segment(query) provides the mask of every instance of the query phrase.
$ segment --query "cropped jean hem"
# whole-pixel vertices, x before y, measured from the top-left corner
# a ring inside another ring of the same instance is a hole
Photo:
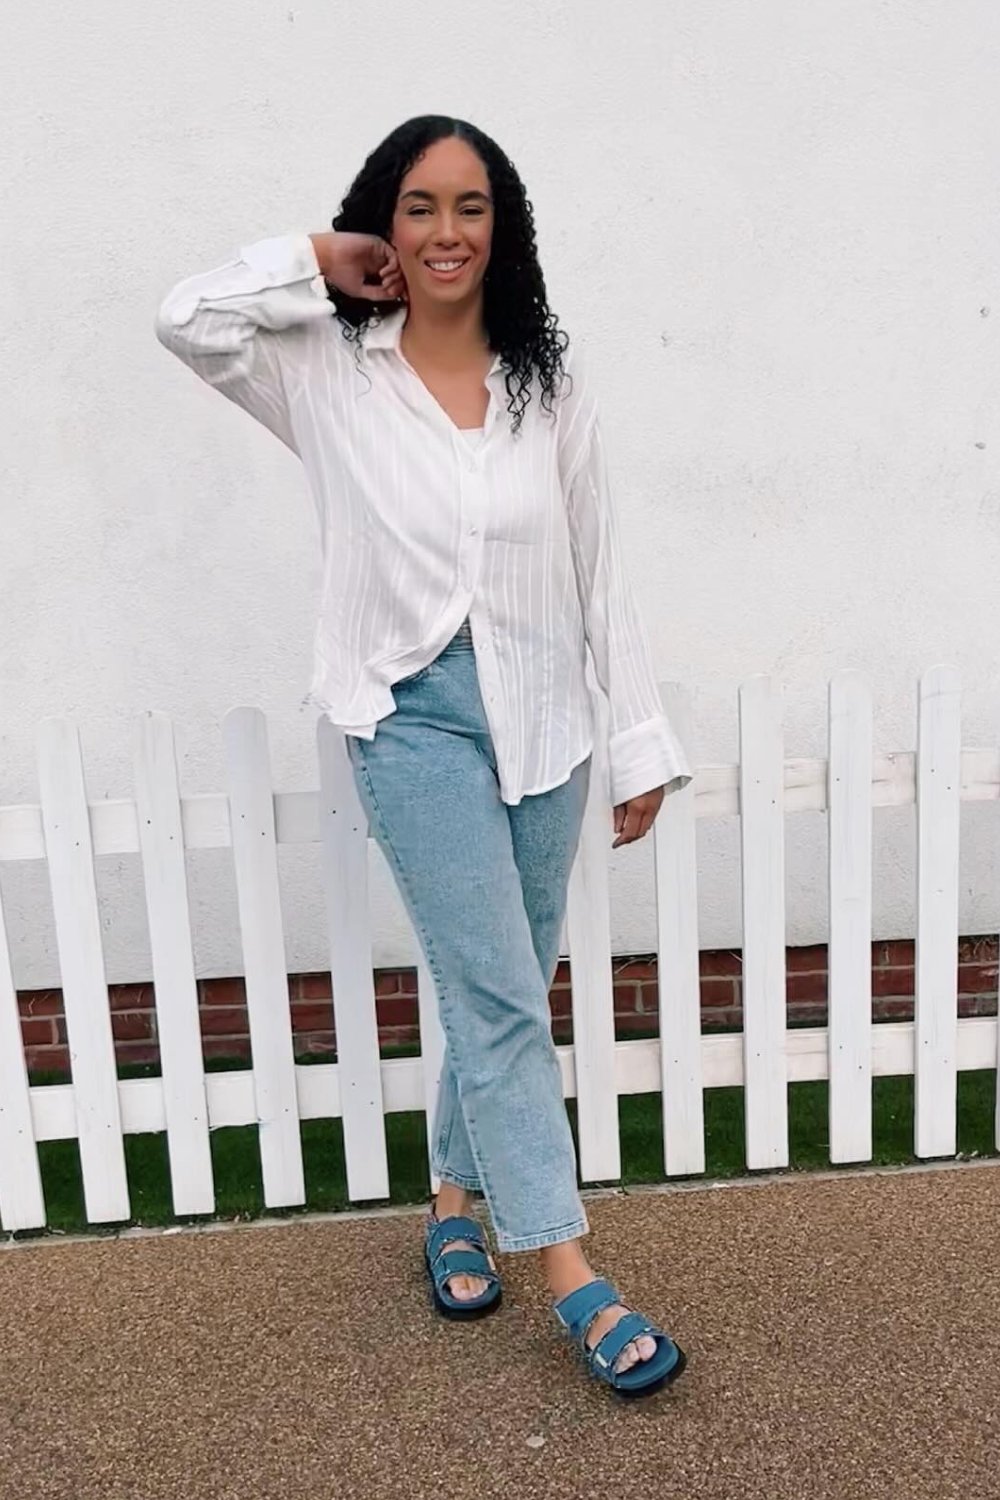
[[[567,1226],[530,1236],[513,1236],[495,1229],[497,1248],[503,1252],[512,1252],[536,1250],[567,1242],[581,1237],[589,1232],[589,1224],[585,1216]]]
[[[434,1167],[434,1174],[439,1180],[461,1188],[469,1192],[482,1193],[482,1186],[478,1178],[468,1178],[447,1169],[443,1170]]]

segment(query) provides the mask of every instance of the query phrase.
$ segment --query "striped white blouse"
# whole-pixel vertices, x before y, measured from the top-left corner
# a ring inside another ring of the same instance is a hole
[[[692,771],[656,690],[647,637],[624,579],[595,406],[575,355],[552,416],[543,412],[536,387],[517,436],[512,434],[499,359],[488,373],[489,406],[479,446],[467,441],[401,354],[399,342],[406,309],[392,310],[355,345],[343,337],[307,234],[295,233],[244,247],[235,261],[182,281],[163,301],[155,323],[158,339],[203,378],[265,425],[301,458],[317,506],[323,553],[323,580],[311,688],[306,698],[348,734],[367,739],[395,708],[392,685],[430,664],[469,617],[483,702],[496,753],[501,797],[509,805],[563,783],[594,746],[594,713],[585,673],[587,645],[610,708],[607,791],[614,806],[661,785],[671,791],[690,782]]]

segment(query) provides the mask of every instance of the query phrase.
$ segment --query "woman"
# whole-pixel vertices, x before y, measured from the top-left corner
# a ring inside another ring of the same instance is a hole
[[[593,727],[585,670],[587,647],[610,706],[610,787],[617,847],[645,836],[667,792],[687,784],[692,773],[656,692],[646,636],[624,581],[593,398],[547,303],[530,208],[516,170],[492,140],[466,122],[426,115],[401,126],[371,153],[328,232],[290,235],[249,246],[230,264],[180,283],[159,309],[157,336],[196,373],[271,429],[303,460],[320,517],[325,567],[310,700],[342,729],[369,826],[389,863],[435,979],[446,1048],[433,1135],[433,1169],[442,1183],[425,1225],[425,1256],[436,1306],[446,1317],[477,1317],[500,1306],[500,1274],[471,1208],[473,1193],[484,1194],[500,1251],[538,1250],[560,1320],[584,1354],[589,1371],[624,1394],[647,1393],[681,1373],[685,1357],[665,1333],[621,1304],[615,1289],[591,1270],[579,1242],[588,1231],[547,1006],[590,777]]]

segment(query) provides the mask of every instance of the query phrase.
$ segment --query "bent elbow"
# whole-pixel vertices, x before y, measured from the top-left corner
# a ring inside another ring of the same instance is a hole
[[[153,330],[159,343],[171,352],[176,352],[175,329],[171,319],[162,306],[157,311],[154,319]]]
[[[198,303],[189,295],[184,295],[181,288],[173,288],[162,301],[156,311],[154,322],[154,332],[159,342],[170,351],[182,357],[190,342],[185,333],[186,327],[191,324]]]

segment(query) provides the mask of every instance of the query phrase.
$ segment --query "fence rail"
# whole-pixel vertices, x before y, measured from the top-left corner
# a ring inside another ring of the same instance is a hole
[[[257,1125],[266,1207],[305,1203],[300,1120],[342,1118],[349,1196],[360,1203],[389,1196],[385,1115],[406,1109],[433,1112],[443,1051],[433,981],[416,945],[421,1057],[379,1058],[368,896],[368,832],[342,735],[325,720],[317,722],[318,790],[275,794],[271,782],[266,717],[260,710],[237,706],[223,719],[227,792],[180,797],[172,722],[157,711],[138,716],[134,752],[135,798],[87,804],[79,731],[68,718],[48,718],[39,726],[39,805],[0,807],[0,861],[47,860],[60,962],[72,1082],[29,1086],[3,912],[0,906],[0,1225],[8,1232],[45,1227],[46,1215],[37,1144],[77,1138],[88,1222],[122,1222],[131,1217],[123,1136],[166,1131],[174,1213],[209,1214],[216,1209],[209,1132],[222,1126]],[[872,1076],[915,1076],[914,1153],[923,1158],[955,1154],[958,1071],[998,1068],[998,1019],[957,1017],[959,803],[1000,798],[1000,749],[962,749],[959,673],[945,664],[928,669],[918,683],[917,751],[873,754],[871,696],[862,673],[843,670],[829,683],[829,759],[784,758],[781,685],[765,675],[748,679],[739,689],[739,763],[699,767],[693,783],[672,797],[654,826],[660,1037],[615,1042],[608,872],[610,819],[600,750],[571,883],[566,928],[573,981],[573,1045],[558,1048],[565,1097],[576,1097],[582,1181],[615,1181],[621,1172],[617,1098],[626,1094],[662,1092],[664,1176],[704,1173],[704,1090],[728,1084],[744,1087],[747,1168],[779,1168],[788,1165],[787,1084],[829,1078],[830,1161],[863,1163],[872,1157]],[[238,1072],[204,1073],[184,851],[220,847],[233,850],[253,1065]],[[149,927],[162,1077],[117,1080],[93,859],[111,853],[141,855]],[[917,813],[916,999],[913,1023],[871,1024],[872,810],[908,803]],[[337,1046],[336,1063],[303,1065],[295,1062],[279,892],[277,846],[320,843]],[[784,816],[807,810],[826,811],[829,828],[829,1025],[788,1031],[785,1005]],[[695,819],[740,817],[744,1028],[740,1034],[701,1034]],[[676,683],[660,689],[683,740],[691,744],[689,699]]]

